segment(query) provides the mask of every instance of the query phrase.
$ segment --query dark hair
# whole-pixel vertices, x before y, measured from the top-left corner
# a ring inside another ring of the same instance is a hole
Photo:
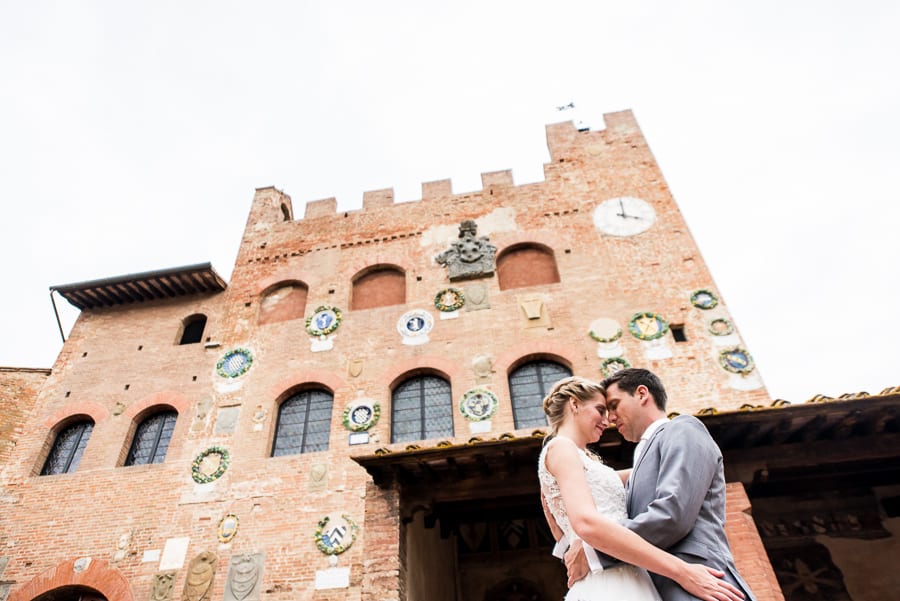
[[[665,411],[667,400],[667,394],[658,376],[648,370],[640,368],[627,368],[614,373],[603,380],[601,384],[606,390],[613,384],[617,384],[620,390],[633,396],[638,386],[642,385],[646,387],[652,396],[658,409]]]

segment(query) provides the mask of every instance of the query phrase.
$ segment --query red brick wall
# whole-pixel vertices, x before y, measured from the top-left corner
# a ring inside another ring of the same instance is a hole
[[[49,375],[51,370],[43,369],[13,368],[1,367],[0,372],[0,470],[8,460],[26,423],[26,418],[37,399],[39,391]]]
[[[556,265],[556,261],[551,252],[543,248],[532,246],[518,246],[504,253],[497,261],[497,272],[498,286],[500,290],[506,290],[544,284],[550,284],[559,282],[559,275]]]
[[[785,601],[751,514],[750,502],[741,483],[729,483],[726,487],[726,532],[738,570],[756,596],[758,601]]]
[[[403,272],[392,268],[379,268],[357,277],[353,284],[351,303],[351,309],[356,310],[368,309],[405,303],[406,295],[406,277]]]
[[[365,194],[363,209],[337,214],[334,198],[308,203],[301,219],[288,196],[272,188],[259,189],[254,197],[229,288],[222,293],[82,312],[32,410],[13,419],[22,421],[17,445],[0,475],[0,553],[10,558],[4,575],[16,591],[51,568],[83,556],[105,561],[129,582],[136,598],[146,598],[160,561],[151,559],[172,538],[189,537],[186,562],[204,550],[220,556],[212,598],[222,598],[229,559],[236,553],[266,552],[262,586],[267,600],[320,599],[402,599],[402,538],[397,513],[398,491],[378,489],[349,455],[369,454],[390,441],[390,388],[412,371],[434,369],[449,377],[453,396],[455,443],[469,440],[470,424],[455,407],[464,392],[475,385],[491,387],[502,400],[487,437],[514,430],[506,372],[524,356],[555,357],[583,376],[601,377],[596,343],[587,336],[590,322],[610,316],[624,326],[633,313],[652,310],[685,327],[687,343],[668,342],[672,358],[645,360],[643,343],[625,333],[620,343],[629,362],[655,370],[669,386],[672,410],[690,413],[711,405],[722,409],[769,402],[765,388],[739,392],[717,361],[718,348],[705,329],[711,314],[690,306],[689,293],[702,287],[718,291],[633,117],[627,112],[607,116],[607,130],[581,133],[568,123],[548,127],[551,162],[545,166],[546,181],[514,187],[509,172],[484,174],[482,191],[454,195],[448,182],[427,183],[421,201],[395,204],[390,189]],[[487,288],[489,309],[459,312],[457,319],[440,319],[432,304],[436,293],[449,285],[446,270],[433,260],[457,237],[458,223],[473,218],[498,251],[523,243],[545,244],[554,254],[559,282],[501,291],[496,276],[477,280]],[[310,383],[323,384],[335,394],[329,452],[270,458],[278,402],[291,387]],[[281,282],[303,282],[306,314],[321,304],[339,307],[345,316],[327,351],[314,351],[302,316],[277,322],[259,318],[265,294]],[[357,541],[338,560],[338,567],[350,567],[350,589],[315,591],[315,572],[329,568],[328,559],[317,550],[312,537],[319,519],[333,512],[350,515],[361,527]],[[77,473],[43,477],[33,475],[60,419],[89,407],[96,422]],[[164,400],[180,412],[165,462],[146,466],[120,467],[141,412]],[[599,235],[592,222],[592,209],[602,200],[624,195],[640,197],[653,205],[659,218],[652,230],[630,239]],[[394,265],[405,272],[405,304],[350,310],[354,275],[374,265]],[[345,406],[362,395],[381,404],[381,417],[366,445],[351,447],[341,419]],[[200,486],[191,479],[191,461],[212,445],[227,447],[232,461],[221,480]],[[429,310],[436,320],[427,345],[403,345],[396,327],[399,316],[411,308]],[[248,373],[226,380],[216,372],[216,363],[235,346],[249,349],[255,358]],[[201,344],[177,345],[183,318],[199,313],[209,316]],[[238,535],[227,546],[217,542],[217,522],[229,512],[240,517]],[[540,322],[526,320],[520,305],[527,296],[543,304]],[[475,373],[473,358],[489,357],[492,373]],[[182,591],[185,569],[180,568],[174,590]],[[233,430],[221,427],[226,416],[236,416]],[[298,219],[285,222],[283,204]],[[744,541],[735,540],[736,553],[742,556]],[[724,300],[716,314],[728,315]]]

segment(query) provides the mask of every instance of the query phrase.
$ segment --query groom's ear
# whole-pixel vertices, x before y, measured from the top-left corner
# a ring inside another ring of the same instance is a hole
[[[650,393],[648,388],[644,385],[638,385],[635,390],[635,395],[639,399],[641,406],[645,405],[647,401],[652,401],[652,397]]]

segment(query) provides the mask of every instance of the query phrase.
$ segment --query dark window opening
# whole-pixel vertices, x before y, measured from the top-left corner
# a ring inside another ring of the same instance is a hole
[[[57,435],[50,452],[41,471],[41,475],[51,475],[75,472],[77,468],[89,439],[94,424],[90,421],[81,421],[70,425],[65,428]]]
[[[184,328],[179,345],[199,343],[202,339],[203,333],[207,320],[206,315],[195,315],[188,318],[184,321]]]
[[[675,342],[679,343],[687,341],[687,337],[685,331],[684,325],[670,325],[670,329]]]
[[[125,466],[159,463],[164,461],[177,419],[177,411],[165,411],[153,415],[142,421],[136,430],[129,453],[125,462]]]

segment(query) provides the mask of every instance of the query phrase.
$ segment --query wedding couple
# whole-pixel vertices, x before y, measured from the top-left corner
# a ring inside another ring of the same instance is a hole
[[[577,376],[557,382],[543,401],[551,430],[540,456],[538,470],[545,513],[555,538],[564,546],[573,542],[565,556],[570,586],[566,601],[677,601],[699,599],[706,601],[755,601],[755,597],[737,572],[724,531],[725,511],[725,487],[721,453],[703,424],[693,416],[680,416],[670,421],[665,415],[666,393],[658,377],[645,369],[624,369],[598,383]],[[597,441],[612,421],[626,440],[638,442],[632,469],[616,473],[588,450],[586,445]]]

